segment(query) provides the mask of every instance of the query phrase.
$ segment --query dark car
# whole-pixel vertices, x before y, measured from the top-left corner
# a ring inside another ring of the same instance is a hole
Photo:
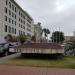
[[[6,56],[12,53],[9,52],[9,48],[11,48],[15,46],[9,43],[3,43],[1,44],[0,45],[0,55],[2,56]]]

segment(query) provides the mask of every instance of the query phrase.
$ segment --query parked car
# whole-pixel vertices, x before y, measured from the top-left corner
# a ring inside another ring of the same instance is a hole
[[[9,43],[1,43],[0,46],[0,55],[5,56],[6,56],[12,53],[9,52],[9,48],[11,48],[15,47],[15,46]]]

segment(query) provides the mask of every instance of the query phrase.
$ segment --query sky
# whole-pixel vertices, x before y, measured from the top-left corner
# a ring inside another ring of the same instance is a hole
[[[34,20],[35,23],[40,22],[41,22],[41,24],[43,28],[48,28],[51,32],[52,33],[54,31],[60,31],[64,32],[65,36],[72,36],[74,31],[75,31],[75,0],[15,0],[23,9],[29,13]]]

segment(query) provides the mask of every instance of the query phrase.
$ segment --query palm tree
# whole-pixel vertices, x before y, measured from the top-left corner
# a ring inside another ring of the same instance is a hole
[[[46,37],[47,37],[46,30],[46,28],[43,29],[44,35]]]
[[[49,29],[46,29],[47,37],[48,40],[48,34],[50,34],[50,33]]]
[[[47,37],[48,40],[48,34],[50,34],[50,33],[49,29],[44,28],[43,30],[45,38]]]

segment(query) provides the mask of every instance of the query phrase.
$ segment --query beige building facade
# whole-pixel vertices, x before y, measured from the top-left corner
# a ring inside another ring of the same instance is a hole
[[[75,36],[65,36],[65,38],[64,42],[74,41],[75,40]]]
[[[0,0],[0,43],[6,42],[5,41],[4,37],[8,34],[11,34],[13,36],[17,36],[22,34],[27,35],[31,35],[32,37],[33,33],[32,28],[33,22],[34,22],[32,17],[25,11],[13,0]]]

